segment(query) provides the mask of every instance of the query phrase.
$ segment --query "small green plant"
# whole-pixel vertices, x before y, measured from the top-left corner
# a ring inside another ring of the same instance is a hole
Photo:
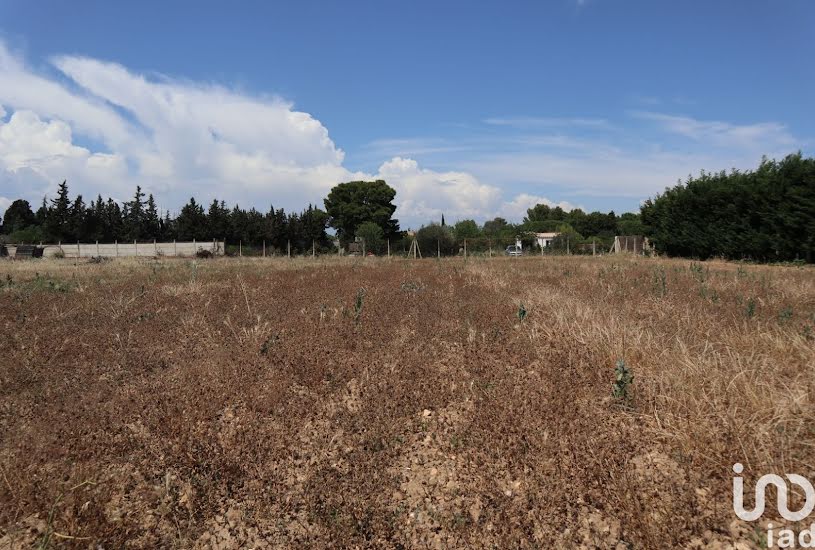
[[[658,294],[662,297],[666,296],[667,292],[667,276],[664,267],[660,266],[654,270],[653,278],[655,287]]]
[[[357,292],[355,301],[354,306],[354,318],[355,322],[358,322],[363,308],[364,300],[366,293],[365,288],[360,288]]]
[[[756,308],[756,303],[754,299],[753,298],[749,298],[747,302],[746,310],[746,314],[748,318],[751,318],[755,316]]]
[[[793,311],[792,307],[788,306],[780,310],[779,317],[779,321],[783,323],[787,322],[791,320],[793,316]]]
[[[710,301],[715,303],[719,301],[719,297],[718,292],[714,289],[708,288],[704,282],[700,288],[700,296],[704,299],[709,299]]]
[[[619,359],[616,364],[615,371],[615,380],[612,386],[612,396],[619,401],[623,401],[627,402],[629,397],[629,390],[632,383],[633,383],[634,377],[630,370],[627,367],[623,359]]]
[[[518,310],[517,315],[518,318],[520,322],[523,322],[527,316],[528,312],[523,303],[521,303]]]

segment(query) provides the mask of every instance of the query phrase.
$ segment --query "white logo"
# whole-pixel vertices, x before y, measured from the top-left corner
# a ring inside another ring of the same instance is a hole
[[[787,479],[794,484],[802,488],[805,495],[805,503],[799,511],[793,512],[788,509],[788,490],[786,481],[780,476],[773,474],[767,474],[758,479],[755,489],[755,508],[750,511],[744,509],[744,487],[743,478],[739,476],[733,478],[733,508],[737,516],[744,521],[754,521],[761,517],[765,509],[765,490],[768,485],[774,485],[777,491],[778,501],[778,511],[785,520],[792,522],[800,521],[807,517],[815,508],[815,488],[805,477],[795,474],[786,474]],[[744,466],[740,463],[735,463],[732,470],[737,474],[741,474]]]

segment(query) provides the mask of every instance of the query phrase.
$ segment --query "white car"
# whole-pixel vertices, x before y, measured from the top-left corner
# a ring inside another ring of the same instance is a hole
[[[514,245],[509,245],[505,250],[505,254],[509,256],[521,256],[523,255],[522,248],[518,246]]]

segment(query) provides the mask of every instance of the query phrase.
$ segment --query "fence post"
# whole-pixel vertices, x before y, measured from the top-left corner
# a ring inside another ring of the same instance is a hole
[[[592,244],[592,255],[595,256],[596,254],[596,241],[593,237]]]
[[[571,238],[567,237],[567,255],[570,255],[570,239]]]
[[[291,256],[291,249],[290,240],[287,240],[287,256],[290,260]]]
[[[362,254],[363,258],[366,257],[366,246],[365,239],[362,239]]]
[[[467,241],[468,240],[464,239],[464,257],[466,260],[467,256]]]
[[[313,239],[312,244],[312,258],[315,259],[316,257],[315,241]]]
[[[177,243],[175,238],[173,242],[174,248],[174,256],[178,257],[177,248]]]
[[[154,254],[157,258],[158,255],[158,251],[156,239],[154,237]]]
[[[116,238],[115,243],[115,252],[117,259],[119,256],[118,241]]]
[[[97,257],[102,257],[100,256],[99,247],[99,243],[97,239],[96,241],[96,247]]]
[[[391,240],[387,239],[387,255],[389,259],[390,257],[390,241]]]
[[[193,257],[196,257],[197,251],[196,240],[197,239],[193,238]]]
[[[488,239],[489,252],[489,256],[491,259],[492,255],[492,243],[491,239]]]
[[[266,247],[265,238],[263,241],[263,256],[265,259],[266,255]]]
[[[440,258],[440,241],[441,240],[437,239],[437,258],[441,259]]]
[[[242,240],[239,240],[239,257],[242,257]]]
[[[217,239],[213,238],[212,252],[214,257],[216,254],[217,248],[216,244],[216,240]]]

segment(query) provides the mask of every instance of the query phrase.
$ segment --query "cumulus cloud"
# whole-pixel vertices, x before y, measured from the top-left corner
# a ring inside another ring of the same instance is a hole
[[[204,201],[216,197],[261,207],[270,202],[289,208],[301,208],[308,202],[318,203],[331,186],[353,175],[343,167],[344,154],[330,138],[327,129],[308,113],[295,110],[292,104],[276,97],[255,97],[218,86],[161,78],[152,79],[132,72],[120,65],[82,57],[60,56],[51,61],[62,76],[37,74],[0,44],[0,102],[14,111],[9,121],[0,124],[0,183],[14,191],[36,196],[53,189],[58,182],[68,178],[74,191],[89,195],[101,192],[120,200],[129,197],[137,183],[156,194],[171,208],[176,208],[193,195]],[[99,144],[95,151],[79,145],[78,136]]]
[[[174,211],[191,196],[206,202],[215,197],[246,206],[300,208],[309,202],[318,204],[334,184],[354,179],[383,178],[397,190],[397,215],[407,227],[438,219],[443,212],[450,219],[469,217],[484,219],[502,208],[501,190],[463,171],[437,171],[420,167],[416,160],[397,155],[380,165],[377,174],[353,173],[344,166],[345,153],[337,147],[320,121],[277,96],[252,96],[226,87],[134,73],[122,65],[85,57],[58,56],[51,59],[54,75],[34,71],[0,42],[0,102],[13,112],[7,122],[0,115],[0,182],[6,195],[21,196],[36,202],[45,194],[53,194],[57,184],[67,178],[73,192],[92,199],[98,192],[118,200],[128,200],[137,184],[156,195],[160,206]]]
[[[559,207],[568,212],[578,207],[566,201],[554,202],[545,197],[522,193],[514,197],[511,201],[503,203],[499,212],[500,216],[509,220],[522,220],[526,215],[528,210],[539,204],[544,204],[552,208]]]
[[[396,189],[400,216],[410,219],[423,221],[438,220],[443,213],[448,219],[481,218],[486,214],[494,210],[500,202],[501,192],[499,188],[482,183],[471,174],[457,171],[439,172],[421,168],[414,159],[396,157],[381,165],[376,177],[384,179]]]
[[[38,204],[44,194],[53,195],[58,183],[67,178],[73,193],[81,193],[88,201],[98,193],[122,201],[130,198],[136,185],[156,195],[160,208],[176,210],[192,196],[205,203],[215,198],[266,210],[270,204],[291,210],[318,203],[340,181],[383,178],[397,190],[397,216],[406,228],[444,217],[450,220],[472,218],[480,221],[498,215],[518,221],[534,203],[573,207],[545,198],[549,194],[640,199],[703,167],[707,170],[754,166],[761,153],[787,153],[797,142],[784,125],[776,123],[736,124],[642,111],[629,114],[650,123],[661,132],[650,142],[600,118],[496,117],[484,120],[490,132],[471,131],[463,138],[394,139],[374,141],[362,154],[380,166],[374,174],[351,172],[345,165],[345,154],[319,120],[280,97],[247,93],[219,85],[137,73],[121,65],[85,57],[56,56],[46,68],[34,70],[0,41],[0,192],[0,209],[13,196]],[[525,187],[524,192],[508,198],[502,189]],[[591,206],[602,209],[599,199]]]

